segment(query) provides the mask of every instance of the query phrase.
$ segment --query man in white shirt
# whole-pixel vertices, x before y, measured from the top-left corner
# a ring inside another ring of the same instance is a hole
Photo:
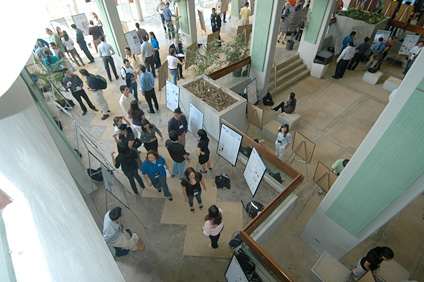
[[[115,53],[115,52],[112,47],[112,46],[105,42],[105,39],[102,35],[100,38],[101,42],[97,47],[100,57],[103,58],[104,66],[108,76],[109,79],[112,83],[112,78],[110,72],[109,65],[109,63],[111,67],[116,79],[118,79],[119,78],[116,70],[114,62],[112,57]]]
[[[422,50],[423,48],[424,42],[419,42],[417,46],[413,47],[410,51],[408,58],[408,63],[407,61],[406,67],[403,73],[405,75],[409,70],[412,65],[419,54]]]
[[[135,99],[139,100],[138,99],[137,86],[137,77],[138,71],[133,68],[130,64],[129,60],[128,59],[124,59],[123,61],[124,65],[121,69],[121,76],[126,82],[127,87],[128,87],[130,92],[134,94]]]
[[[353,41],[349,41],[347,48],[344,49],[341,54],[337,60],[337,64],[335,74],[336,75],[332,76],[332,77],[336,79],[342,78],[348,65],[350,60],[354,57],[356,51],[354,47],[353,46]]]
[[[123,112],[124,112],[124,116],[127,116],[130,109],[131,102],[135,100],[136,100],[132,94],[130,92],[127,86],[125,85],[121,85],[120,88],[120,90],[122,94],[120,98],[119,103]]]
[[[165,32],[167,32],[166,28],[165,19],[163,13],[163,9],[166,7],[165,2],[164,4],[162,0],[159,0],[159,1],[156,7],[156,10],[160,15],[163,26]]]
[[[143,44],[141,44],[141,54],[142,60],[144,63],[148,71],[152,73],[154,77],[156,77],[155,73],[154,62],[154,48],[152,44],[148,41],[148,37],[147,36],[143,36]]]

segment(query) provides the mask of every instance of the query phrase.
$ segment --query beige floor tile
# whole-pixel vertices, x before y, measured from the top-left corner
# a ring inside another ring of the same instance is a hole
[[[342,83],[366,93],[384,101],[388,101],[388,96],[389,98],[390,93],[382,88],[383,84],[383,82],[378,83],[380,84],[375,85],[369,84],[362,81],[362,78],[363,72],[362,75],[356,76],[349,76],[345,77],[340,80],[340,83]]]
[[[317,144],[316,149],[315,148],[313,159],[315,162],[320,161],[326,165],[331,166],[334,161],[340,153],[342,149],[343,148],[334,142],[332,137],[328,136],[323,136],[325,137],[321,138]]]
[[[325,80],[316,78],[311,76],[310,76],[306,78],[293,85],[296,89],[299,89],[301,93],[312,93],[314,92],[326,82]],[[296,92],[296,98],[300,99],[298,97],[299,93]]]
[[[367,124],[349,116],[349,117],[339,124],[336,127],[331,135],[335,138],[339,140],[340,142],[345,143],[354,148],[358,148],[361,143],[368,133],[371,128],[370,124]]]
[[[359,117],[364,118],[370,122],[374,124],[384,109],[386,105],[371,99],[367,99],[366,102],[356,109],[353,113]]]

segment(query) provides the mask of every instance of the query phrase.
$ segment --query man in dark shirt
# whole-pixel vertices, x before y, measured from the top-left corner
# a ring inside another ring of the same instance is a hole
[[[166,148],[167,148],[170,155],[174,162],[171,176],[174,177],[178,172],[179,176],[179,179],[182,180],[184,176],[185,161],[191,162],[190,161],[188,155],[184,148],[184,145],[183,145],[177,141],[179,137],[177,132],[173,130],[172,129],[169,133],[169,139],[165,143]]]
[[[180,57],[179,54],[180,54],[184,55],[182,43],[178,41],[180,40],[178,38],[177,36],[174,40],[174,43],[170,45],[169,50],[170,52],[172,48],[176,50],[176,57],[182,62],[186,61],[184,57]],[[178,80],[181,78],[181,79],[185,79],[182,73],[183,69],[181,64],[178,64],[177,67],[179,75]]]
[[[187,133],[188,129],[188,125],[186,117],[181,112],[180,108],[176,108],[174,111],[174,117],[171,118],[168,122],[168,132],[169,134],[172,130],[173,131],[177,132],[178,136],[178,141],[185,146],[185,136]]]
[[[136,27],[136,31],[141,45],[142,43],[143,45],[143,38],[145,35],[148,39],[149,37],[149,35],[145,29],[141,28],[140,27],[139,23],[136,23],[135,25]]]
[[[365,37],[364,42],[363,42],[356,47],[356,52],[354,56],[351,60],[349,64],[347,69],[350,70],[354,70],[362,59],[364,58],[366,51],[371,47],[368,45],[369,37]]]
[[[83,81],[76,74],[72,74],[70,70],[66,68],[62,71],[64,71],[64,76],[62,82],[65,89],[71,91],[72,95],[78,102],[82,110],[82,114],[84,117],[85,113],[86,115],[87,109],[82,100],[81,97],[86,101],[88,105],[92,110],[97,112],[98,111],[94,105],[92,103],[83,88]]]
[[[387,261],[392,260],[394,256],[393,252],[390,248],[386,247],[376,247],[368,252],[366,256],[359,260],[356,268],[352,270],[353,275],[356,282],[358,280],[370,270],[371,270],[374,277],[377,277],[378,275],[377,271],[383,261]]]
[[[72,24],[71,27],[75,30],[76,34],[76,41],[80,47],[81,49],[89,60],[90,61],[89,64],[94,62],[94,58],[91,54],[87,47],[87,46],[83,33],[80,29],[77,28],[75,24]]]
[[[210,18],[211,22],[212,31],[213,33],[217,32],[220,33],[221,23],[221,19],[220,15],[216,13],[216,9],[214,8],[212,8],[212,13]],[[220,42],[221,39],[219,34],[218,40],[219,38],[219,43]],[[221,43],[218,45],[221,46]]]

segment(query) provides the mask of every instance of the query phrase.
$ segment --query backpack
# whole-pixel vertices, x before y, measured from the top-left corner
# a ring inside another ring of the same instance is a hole
[[[260,203],[256,201],[251,201],[244,207],[246,212],[248,213],[249,217],[253,219],[254,218],[264,209],[264,206]]]
[[[234,249],[235,248],[239,246],[240,244],[241,246],[242,241],[240,236],[240,232],[238,231],[234,233],[233,234],[232,238],[229,243],[229,247]]]
[[[222,175],[215,176],[215,183],[216,187],[220,189],[226,187],[228,189],[232,188],[231,187],[230,183],[230,179],[228,175],[226,174],[220,174]]]
[[[125,68],[125,67],[120,68],[124,71],[125,75],[125,76],[126,77],[122,76],[122,72],[121,74],[122,80],[123,78],[126,82],[127,87],[130,87],[132,83],[131,78],[135,75],[132,73],[127,73],[126,69]],[[133,69],[132,65],[131,68]]]
[[[263,104],[266,106],[273,106],[274,104],[274,102],[273,102],[271,94],[268,92],[263,99]]]
[[[107,83],[106,79],[99,75],[95,75],[96,85],[97,88],[95,89],[99,89],[102,90],[107,88]]]
[[[99,169],[90,169],[92,168],[87,169],[87,172],[90,177],[94,180],[99,181],[103,181],[102,170],[101,172],[101,167],[97,168]]]

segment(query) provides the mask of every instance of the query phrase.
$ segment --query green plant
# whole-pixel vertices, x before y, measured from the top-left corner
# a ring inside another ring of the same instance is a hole
[[[291,35],[304,25],[308,15],[308,11],[307,9],[303,9],[301,10],[293,13],[289,15],[284,19],[283,24],[283,30],[282,28],[283,33],[288,33],[289,31]]]
[[[224,46],[223,50],[225,58],[225,62],[227,66],[242,59],[248,56],[250,51],[249,45],[247,41],[246,43],[243,38],[242,34],[238,34],[234,39],[234,40],[227,42]]]
[[[384,14],[380,14],[366,11],[361,8],[353,8],[346,11],[340,11],[339,15],[348,17],[368,23],[372,24],[376,24],[382,21],[387,18]]]

